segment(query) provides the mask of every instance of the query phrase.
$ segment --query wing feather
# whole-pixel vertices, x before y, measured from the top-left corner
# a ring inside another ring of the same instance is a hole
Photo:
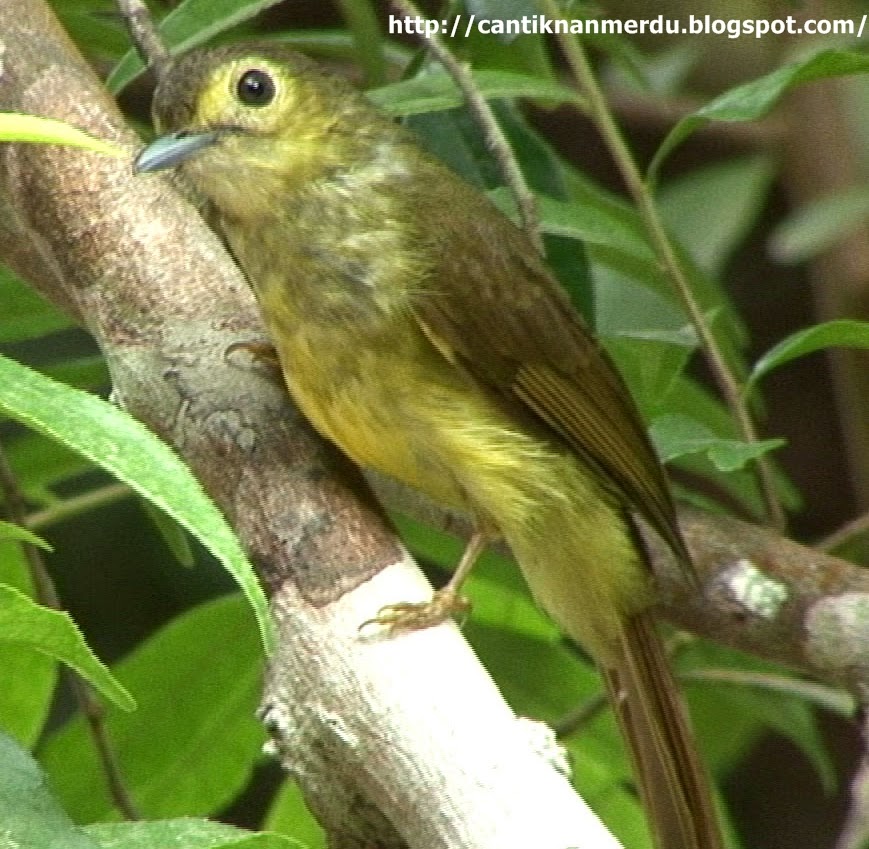
[[[451,180],[452,204],[432,202],[426,211],[427,229],[434,241],[430,255],[437,257],[428,283],[413,295],[411,309],[422,330],[451,362],[465,369],[480,384],[531,412],[557,440],[567,444],[598,472],[607,487],[625,506],[640,513],[652,524],[686,565],[691,561],[678,528],[668,484],[635,405],[619,373],[519,229],[489,209],[463,209],[464,214],[449,217],[441,210],[455,211],[455,182]],[[451,235],[454,220],[474,221],[478,232]],[[489,202],[470,191],[459,200],[466,207]],[[469,248],[459,256],[454,250],[455,243]]]

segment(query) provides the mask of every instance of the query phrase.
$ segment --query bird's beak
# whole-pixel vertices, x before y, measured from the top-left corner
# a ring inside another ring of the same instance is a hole
[[[183,161],[196,152],[210,146],[216,142],[220,135],[218,131],[190,132],[179,131],[158,138],[144,148],[137,156],[133,164],[134,173],[152,172],[172,167]]]

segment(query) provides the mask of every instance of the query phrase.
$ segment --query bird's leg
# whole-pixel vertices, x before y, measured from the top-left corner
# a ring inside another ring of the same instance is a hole
[[[360,631],[370,625],[383,625],[391,632],[410,630],[420,630],[440,624],[453,615],[467,613],[470,608],[470,602],[461,596],[459,591],[464,580],[491,539],[491,533],[478,528],[472,534],[455,571],[449,581],[442,589],[438,590],[428,602],[414,603],[405,602],[387,605],[380,609],[376,617],[366,621],[360,627]]]

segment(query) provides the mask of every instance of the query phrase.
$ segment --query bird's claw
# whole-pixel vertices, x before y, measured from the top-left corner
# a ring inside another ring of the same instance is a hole
[[[376,616],[362,623],[360,631],[375,625],[383,627],[391,634],[403,631],[421,630],[441,624],[452,616],[459,615],[464,619],[471,606],[470,602],[448,587],[435,592],[430,601],[417,603],[403,602],[387,605],[381,608]]]

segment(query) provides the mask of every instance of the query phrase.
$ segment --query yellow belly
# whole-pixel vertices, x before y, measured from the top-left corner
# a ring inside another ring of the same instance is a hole
[[[317,331],[273,334],[282,341],[279,351],[292,395],[310,422],[358,464],[378,470],[428,494],[433,500],[463,508],[504,534],[534,595],[551,616],[598,659],[606,657],[626,617],[647,606],[651,597],[647,571],[638,558],[620,512],[578,457],[563,446],[526,431],[429,343],[424,334],[404,327],[384,346],[360,339],[358,344],[329,345]]]

